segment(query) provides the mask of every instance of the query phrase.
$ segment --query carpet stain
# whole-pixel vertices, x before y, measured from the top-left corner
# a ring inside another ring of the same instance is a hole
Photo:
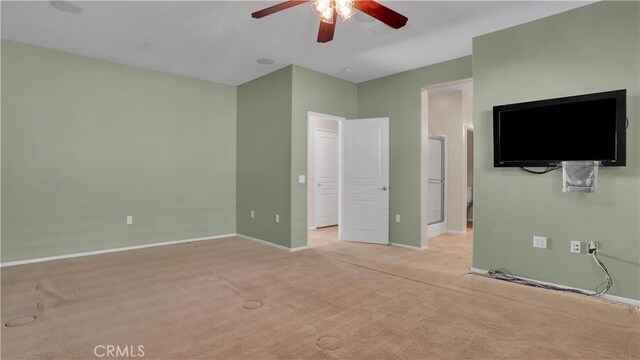
[[[245,301],[242,306],[244,309],[251,310],[260,308],[263,305],[261,301],[255,300],[247,300],[249,301]]]
[[[14,327],[26,325],[35,321],[36,320],[36,316],[23,316],[25,317],[21,317],[14,319],[10,320],[6,323],[5,324],[6,327]]]
[[[320,349],[325,350],[335,350],[341,347],[341,342],[339,338],[332,336],[321,336],[323,337],[318,338],[316,342],[316,344]]]
[[[140,249],[136,255],[116,253],[0,269],[2,280],[1,359],[86,359],[94,356],[93,349],[98,344],[130,345],[144,344],[145,359],[315,359],[319,360],[416,359],[640,359],[640,313],[597,299],[527,287],[466,274],[471,263],[471,239],[464,237],[464,247],[447,237],[430,239],[430,251],[424,252],[340,241],[293,254],[239,238],[221,239],[200,247],[174,245],[153,249]],[[37,317],[36,322],[17,328],[4,327],[7,320],[29,315]],[[259,300],[265,309],[244,309],[243,303]],[[64,307],[64,299],[76,300]],[[455,260],[455,255],[464,255],[463,260]]]
[[[37,296],[35,308],[39,311],[45,311],[48,309],[72,305],[83,300],[83,298],[79,298],[73,295],[66,294],[62,291],[52,282],[47,279],[41,279],[35,286]]]

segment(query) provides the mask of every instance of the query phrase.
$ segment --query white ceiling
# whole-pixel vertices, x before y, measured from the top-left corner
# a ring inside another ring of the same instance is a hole
[[[238,85],[290,64],[295,64],[356,83],[471,54],[473,37],[578,7],[590,3],[583,1],[492,1],[440,1],[380,1],[387,6],[407,16],[409,21],[407,26],[399,30],[392,30],[379,22],[363,22],[356,19],[338,23],[334,40],[325,44],[316,43],[318,22],[309,5],[304,4],[261,19],[252,19],[250,13],[276,3],[271,1],[219,1],[197,2],[142,1],[101,2],[74,1],[84,9],[80,14],[64,13],[52,7],[48,1],[26,2],[2,1],[1,34],[3,38],[124,64],[233,85]],[[262,57],[272,58],[277,62],[266,66],[255,62]]]

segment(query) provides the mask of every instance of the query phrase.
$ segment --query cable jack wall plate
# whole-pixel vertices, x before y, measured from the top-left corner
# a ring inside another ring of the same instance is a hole
[[[570,249],[571,253],[578,254],[582,253],[581,252],[581,242],[579,241],[571,241],[571,245]]]

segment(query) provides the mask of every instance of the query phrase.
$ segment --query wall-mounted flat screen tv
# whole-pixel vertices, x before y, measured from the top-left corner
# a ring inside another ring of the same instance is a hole
[[[626,90],[612,91],[514,104],[494,106],[493,113],[494,167],[544,167],[553,166],[563,161],[598,160],[604,166],[626,166]]]

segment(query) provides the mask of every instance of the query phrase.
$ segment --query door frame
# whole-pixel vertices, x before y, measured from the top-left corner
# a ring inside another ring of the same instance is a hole
[[[332,133],[336,135],[336,156],[340,157],[340,151],[339,153],[340,145],[338,142],[340,141],[339,130],[319,128],[316,128],[313,135],[315,148],[314,155],[315,155],[314,162],[314,185],[313,183],[314,190],[314,223],[316,230],[318,227],[318,203],[319,187],[315,185],[318,181],[317,177],[318,173],[318,132]],[[340,201],[339,197],[340,191],[339,187],[340,179],[340,160],[338,157],[336,160],[336,167],[339,169],[336,175],[337,179],[337,186],[336,191],[338,195],[336,207],[338,208],[338,226],[340,222],[339,220]]]
[[[420,157],[421,177],[420,188],[421,192],[420,197],[420,229],[422,249],[427,249],[429,237],[428,230],[428,188],[427,184],[428,176],[428,148],[429,126],[428,103],[430,92],[439,88],[466,83],[475,81],[472,77],[447,82],[428,85],[421,87],[421,150]],[[475,163],[474,170],[475,172]]]
[[[433,224],[429,225],[427,222],[428,228],[430,227],[434,228],[437,226],[444,227],[444,230],[440,232],[439,236],[440,235],[448,232],[448,227],[447,223],[448,217],[448,164],[448,140],[446,134],[433,134],[428,137],[428,139],[434,138],[438,138],[442,139],[443,143],[443,166],[442,166],[444,174],[443,175],[444,179],[443,186],[443,196],[442,200],[443,204],[443,221],[438,223]],[[428,230],[428,239],[438,235],[431,235]],[[429,178],[427,175],[427,183]]]
[[[311,136],[315,136],[315,133],[311,131],[311,122],[314,117],[338,122],[338,240],[342,242],[342,233],[340,225],[342,222],[342,173],[343,169],[342,164],[342,144],[343,123],[347,118],[311,111],[307,111],[307,151],[310,151],[310,141]],[[309,231],[313,230],[316,228],[311,229],[309,225],[308,215],[311,205],[309,202],[309,192],[310,194],[309,185],[310,183],[308,178],[309,170],[311,165],[308,161],[307,166],[307,184],[306,188],[307,200],[307,215],[305,219],[307,234],[306,238],[308,246],[308,237]],[[313,206],[315,207],[315,198]],[[313,165],[315,167],[315,160]],[[314,223],[315,221],[315,215],[314,217]]]
[[[473,125],[463,124],[464,131],[463,140],[463,161],[466,169],[465,174],[466,175],[463,180],[464,187],[465,213],[465,233],[466,231],[466,225],[469,221],[468,216],[468,206],[467,208],[468,200],[468,194],[467,190],[469,186],[468,181],[468,171],[467,167],[468,161],[468,134],[469,132],[473,133],[474,139],[474,145],[475,143],[475,131]],[[475,200],[475,189],[474,187],[472,196]],[[474,172],[475,168],[475,162],[471,171]],[[473,154],[475,157],[475,150]],[[474,183],[475,181],[475,175],[474,177]]]

